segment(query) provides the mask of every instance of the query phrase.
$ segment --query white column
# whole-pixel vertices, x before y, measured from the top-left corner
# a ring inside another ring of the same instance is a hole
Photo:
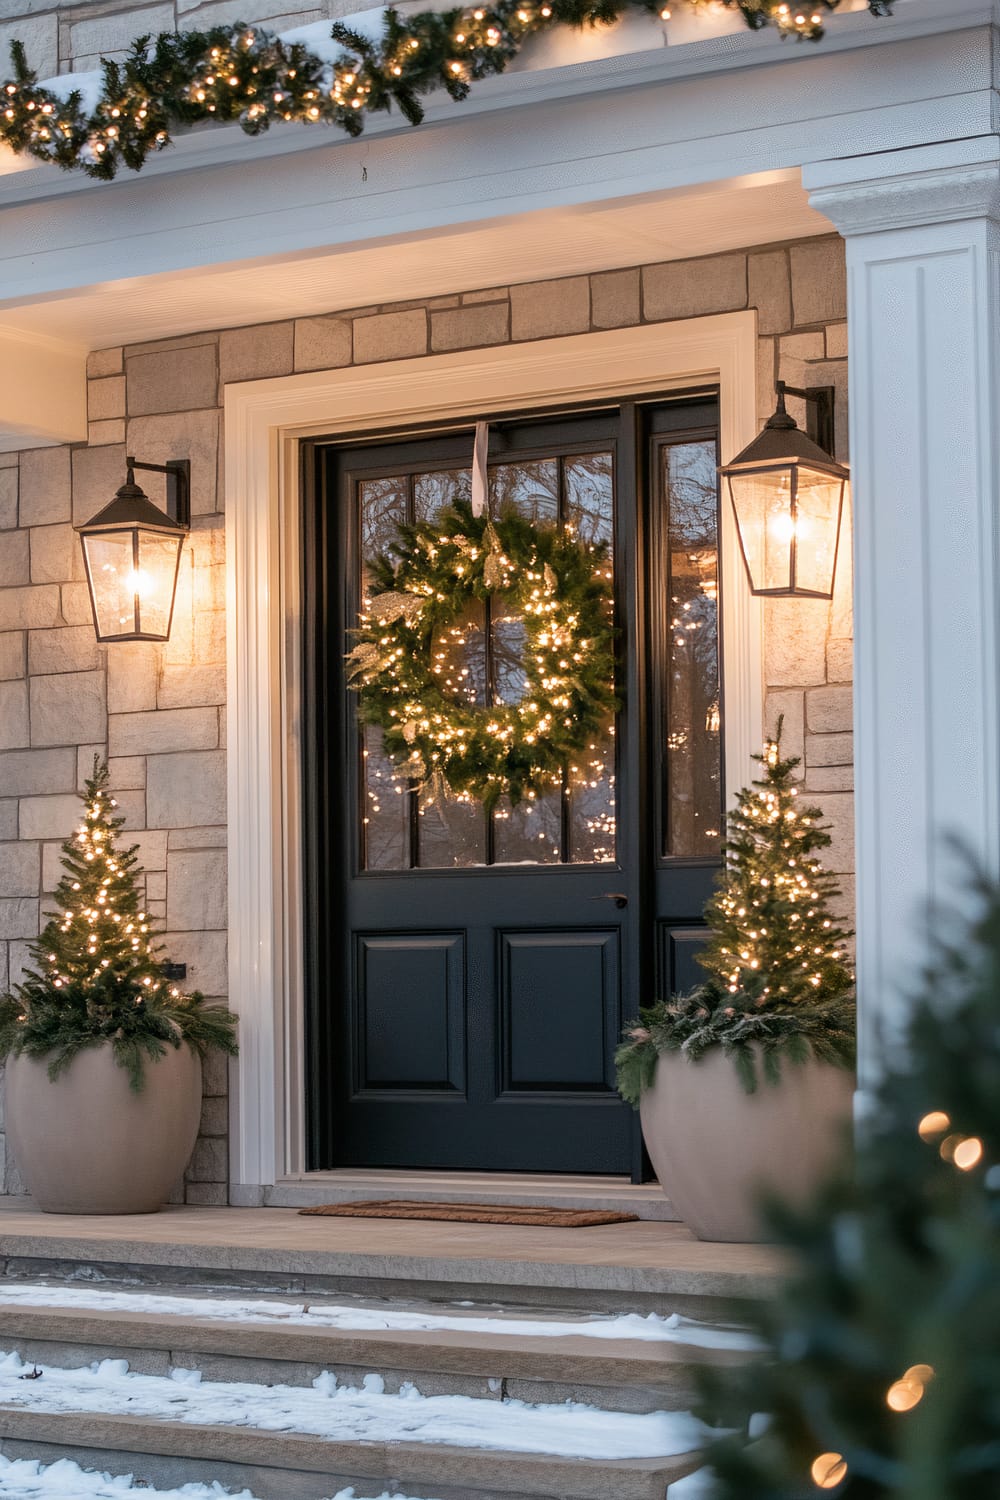
[[[946,840],[956,835],[991,874],[1000,866],[1000,734],[998,532],[1000,417],[1000,139],[989,136],[808,166],[803,172],[811,203],[844,235],[847,245],[851,451],[855,526],[855,739],[861,1088],[878,1073],[880,1024],[892,1035],[943,909],[962,903],[960,865]]]

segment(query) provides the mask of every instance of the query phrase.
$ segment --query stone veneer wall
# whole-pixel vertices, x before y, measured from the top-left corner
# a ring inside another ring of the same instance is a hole
[[[835,237],[792,244],[355,310],[100,351],[89,356],[89,444],[0,455],[0,987],[17,980],[59,874],[58,850],[76,815],[76,793],[96,754],[109,754],[113,786],[145,867],[147,907],[166,927],[170,955],[188,964],[188,982],[214,997],[226,997],[226,788],[224,531],[220,403],[225,383],[751,308],[759,317],[759,410],[762,420],[772,411],[775,376],[799,386],[835,384],[839,455],[847,458],[845,281],[843,247]],[[191,458],[194,514],[169,644],[96,645],[78,541],[72,529],[106,503],[123,479],[126,449],[149,462]],[[818,794],[835,833],[830,866],[845,876],[845,905],[853,907],[850,535],[843,539],[836,598],[825,601],[771,601],[766,608],[766,668],[768,723],[783,713],[787,747],[804,756],[805,788]],[[178,1197],[200,1205],[227,1201],[227,1068],[214,1061],[207,1070],[202,1132]],[[23,1192],[14,1163],[4,1162],[0,1135],[0,1190]]]

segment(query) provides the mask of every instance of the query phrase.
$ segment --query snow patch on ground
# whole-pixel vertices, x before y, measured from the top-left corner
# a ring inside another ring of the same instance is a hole
[[[181,1316],[202,1319],[334,1328],[355,1331],[448,1331],[543,1338],[571,1336],[604,1339],[666,1342],[714,1349],[754,1352],[762,1346],[748,1330],[700,1322],[674,1314],[669,1316],[632,1314],[561,1321],[493,1316],[468,1316],[380,1307],[347,1306],[323,1302],[293,1303],[269,1299],[194,1297],[17,1283],[0,1285],[0,1305],[20,1305],[137,1313],[154,1317]]]
[[[425,1397],[409,1382],[396,1394],[386,1394],[381,1376],[366,1375],[361,1388],[339,1386],[334,1374],[324,1371],[310,1387],[264,1386],[241,1382],[202,1381],[199,1370],[174,1369],[170,1377],[131,1374],[126,1360],[106,1360],[73,1370],[43,1366],[41,1379],[21,1379],[29,1370],[16,1352],[0,1355],[0,1405],[54,1414],[69,1412],[120,1415],[180,1423],[246,1427],[267,1432],[291,1432],[339,1441],[410,1442],[604,1460],[663,1457],[690,1452],[702,1446],[707,1429],[689,1413],[658,1412],[647,1414],[607,1412],[582,1403],[546,1404],[488,1400],[455,1395]]]
[[[85,1471],[72,1461],[64,1460],[45,1465],[35,1460],[10,1460],[0,1456],[0,1500],[120,1500],[123,1495],[142,1496],[146,1500],[256,1500],[248,1489],[235,1494],[217,1484],[188,1483],[176,1489],[164,1490],[151,1488],[141,1481],[136,1487],[133,1475],[116,1476],[91,1470]],[[331,1500],[363,1500],[352,1488],[338,1492]],[[377,1500],[408,1500],[405,1496],[385,1492]]]

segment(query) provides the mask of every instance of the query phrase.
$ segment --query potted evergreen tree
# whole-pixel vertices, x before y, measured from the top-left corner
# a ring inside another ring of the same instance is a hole
[[[63,846],[63,876],[55,894],[58,909],[30,950],[34,967],[0,1002],[0,1058],[6,1058],[5,1117],[14,1157],[38,1206],[49,1212],[103,1214],[157,1211],[180,1176],[196,1141],[201,1105],[201,1059],[210,1047],[234,1054],[236,1017],[221,1006],[207,1004],[200,993],[185,994],[163,977],[162,949],[140,896],[136,847],[120,849],[116,838],[124,822],[108,789],[108,767],[95,759],[93,775],[85,785],[83,822]]]
[[[831,844],[819,808],[800,806],[792,776],[800,760],[780,757],[781,721],[775,737],[756,758],[764,775],[741,793],[728,821],[725,862],[718,889],[705,910],[710,938],[699,960],[708,978],[691,992],[656,1003],[629,1030],[617,1055],[619,1090],[639,1109],[646,1146],[662,1187],[685,1222],[703,1240],[753,1241],[765,1237],[757,1207],[760,1191],[779,1189],[793,1200],[807,1195],[842,1145],[838,1125],[850,1118],[855,1050],[854,980],[846,958],[850,934],[831,915],[830,902],[839,892],[834,875],[824,871],[815,852]]]

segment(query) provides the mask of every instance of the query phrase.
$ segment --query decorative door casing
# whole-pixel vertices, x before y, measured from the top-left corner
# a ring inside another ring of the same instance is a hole
[[[747,444],[757,431],[755,314],[744,312],[499,348],[228,386],[225,399],[227,517],[229,793],[229,939],[231,992],[241,1013],[243,1044],[234,1072],[231,1172],[234,1202],[260,1202],[260,1187],[301,1175],[304,1169],[302,997],[300,716],[298,696],[300,595],[300,446],[303,438],[324,433],[356,433],[414,425],[474,410],[483,415],[506,407],[689,387],[695,382],[718,384],[720,396],[720,450],[723,461]],[[727,700],[726,760],[729,791],[740,785],[762,731],[760,606],[748,596],[735,548],[724,537],[723,657]]]

